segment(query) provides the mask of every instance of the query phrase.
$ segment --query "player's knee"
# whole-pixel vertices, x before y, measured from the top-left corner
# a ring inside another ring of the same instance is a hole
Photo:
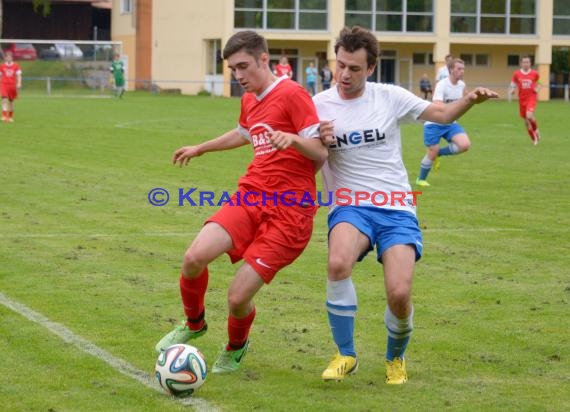
[[[343,256],[339,256],[335,254],[330,256],[328,262],[328,269],[329,279],[334,280],[342,280],[349,276],[351,272],[352,266],[351,262]]]
[[[428,148],[427,155],[428,159],[432,161],[433,162],[438,156],[439,150],[439,146],[431,146]]]
[[[250,305],[249,298],[246,298],[241,294],[237,292],[230,289],[227,296],[228,306],[229,311],[233,316],[242,317],[247,315]]]
[[[410,304],[410,292],[407,288],[398,288],[391,291],[388,297],[388,304],[391,310],[395,315],[399,316],[407,311]]]
[[[183,259],[182,271],[183,275],[191,278],[198,275],[208,263],[203,258],[202,260],[198,254],[189,249],[186,252]]]

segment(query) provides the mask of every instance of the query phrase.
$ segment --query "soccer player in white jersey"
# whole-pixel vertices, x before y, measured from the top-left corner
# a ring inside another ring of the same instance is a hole
[[[440,81],[448,77],[449,77],[450,73],[449,66],[452,60],[453,60],[453,55],[449,54],[445,56],[445,64],[438,69],[436,76],[435,82],[436,84]]]
[[[342,206],[336,197],[328,216],[329,232],[327,299],[326,305],[333,338],[338,351],[322,374],[322,379],[340,381],[358,369],[358,362],[354,342],[354,319],[357,308],[357,296],[351,275],[353,266],[376,246],[378,261],[383,264],[385,285],[388,305],[385,310],[385,322],[388,333],[386,359],[386,383],[401,384],[407,381],[404,354],[413,328],[412,321],[413,311],[411,292],[414,265],[422,251],[422,236],[416,217],[414,201],[403,161],[399,125],[408,118],[450,123],[476,104],[498,95],[494,92],[480,87],[459,100],[447,105],[433,104],[398,86],[367,82],[367,77],[374,73],[379,53],[378,42],[375,35],[359,26],[342,29],[335,45],[336,61],[336,86],[318,94],[313,98],[321,121],[321,140],[329,146],[329,158],[323,169],[323,178],[326,190],[337,194],[342,193]],[[404,199],[385,202],[371,195],[382,191],[390,198],[397,199],[392,194],[407,194]]]
[[[440,164],[439,156],[457,155],[468,150],[471,144],[468,136],[464,129],[456,122],[445,124],[441,124],[427,121],[424,125],[424,143],[427,148],[427,152],[421,162],[419,175],[416,181],[416,185],[423,187],[428,187],[427,177],[433,166],[435,171],[439,170]],[[463,81],[465,66],[464,62],[458,58],[454,58],[450,64],[450,76],[437,83],[432,100],[434,103],[443,105],[463,98],[466,94],[464,81]],[[445,139],[448,143],[446,147],[440,148],[439,142],[441,138]]]

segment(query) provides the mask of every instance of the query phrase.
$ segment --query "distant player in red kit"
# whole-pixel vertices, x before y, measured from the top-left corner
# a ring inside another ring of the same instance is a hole
[[[271,71],[267,41],[254,31],[240,31],[229,39],[223,51],[223,56],[236,79],[245,90],[241,103],[241,113],[236,127],[220,136],[194,146],[185,146],[174,152],[173,163],[184,167],[191,159],[210,152],[233,149],[251,144],[254,155],[245,175],[239,178],[237,193],[208,219],[186,252],[183,260],[179,282],[185,318],[181,324],[161,339],[155,347],[159,353],[174,344],[187,342],[203,335],[208,330],[205,315],[205,297],[208,285],[208,264],[226,252],[233,263],[243,260],[243,264],[237,269],[227,295],[229,310],[227,322],[228,340],[212,368],[213,373],[233,372],[239,368],[249,344],[249,331],[256,314],[253,298],[264,284],[269,284],[278,271],[292,263],[304,250],[311,236],[316,206],[307,204],[285,204],[278,200],[284,192],[299,200],[306,192],[314,199],[316,192],[315,173],[319,164],[328,158],[328,150],[319,137],[319,120],[313,101],[302,86],[286,77],[278,77]],[[239,194],[247,196],[240,201]]]
[[[18,64],[14,62],[12,52],[6,51],[4,58],[4,63],[0,65],[0,91],[2,99],[2,121],[7,122],[13,122],[14,108],[14,101],[18,95],[18,91],[21,87],[22,77],[22,73]]]
[[[519,101],[520,117],[524,119],[528,133],[535,146],[541,138],[535,116],[535,111],[537,103],[537,93],[540,88],[539,81],[539,73],[531,68],[531,60],[530,56],[523,56],[521,59],[521,68],[515,71],[512,78],[510,92],[512,96],[515,92],[515,88],[518,89]]]

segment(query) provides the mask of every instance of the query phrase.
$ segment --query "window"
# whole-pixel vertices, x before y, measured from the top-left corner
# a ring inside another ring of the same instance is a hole
[[[433,32],[433,0],[345,0],[345,23],[347,26],[358,25],[373,31],[404,32]]]
[[[223,74],[223,62],[222,55],[221,42],[220,38],[215,40],[206,40],[206,51],[207,55],[206,64],[206,73],[212,75]]]
[[[553,21],[553,35],[570,35],[570,3],[566,0],[554,0]]]
[[[432,53],[428,53],[422,52],[424,53],[413,53],[413,64],[416,65],[432,65],[433,63],[433,55]]]
[[[268,29],[287,30],[327,30],[328,26],[327,14],[328,12],[328,4],[327,0],[234,0],[234,19],[236,28]]]
[[[470,54],[466,53],[464,54],[460,54],[459,58],[464,61],[466,68],[467,66],[480,67],[489,67],[489,54],[480,54],[474,53]]]
[[[120,10],[122,14],[128,14],[132,12],[132,0],[121,0],[120,6]]]
[[[510,67],[519,67],[520,63],[520,58],[521,60],[522,55],[516,54],[509,54],[507,57],[507,65]],[[531,60],[531,65],[534,61],[534,56],[530,54]],[[527,56],[527,53],[523,55]]]
[[[536,34],[536,18],[537,0],[451,0],[451,33],[513,34]]]

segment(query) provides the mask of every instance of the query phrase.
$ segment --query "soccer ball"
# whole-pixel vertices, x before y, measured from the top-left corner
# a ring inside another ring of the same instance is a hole
[[[190,345],[184,344],[177,344],[169,347],[159,355],[155,367],[155,376],[159,383],[166,392],[175,396],[182,397],[191,395],[196,390],[202,386],[207,376],[207,367],[205,359],[201,352],[196,348]]]

